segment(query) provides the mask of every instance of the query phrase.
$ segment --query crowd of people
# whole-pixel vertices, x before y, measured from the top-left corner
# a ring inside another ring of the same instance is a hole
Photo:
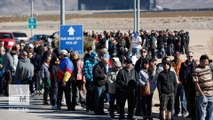
[[[189,42],[189,33],[182,30],[178,31],[169,31],[171,30],[159,31],[151,30],[151,32],[141,30],[138,32],[130,33],[132,32],[123,33],[119,31],[115,32],[103,32],[99,33],[91,32],[84,32],[84,36],[88,36],[92,38],[96,41],[95,45],[87,48],[83,57],[80,56],[77,51],[61,50],[58,49],[57,41],[52,40],[51,44],[42,44],[38,45],[26,44],[22,41],[11,48],[5,48],[3,42],[0,42],[0,92],[8,97],[8,84],[29,84],[29,88],[32,96],[36,94],[43,95],[43,105],[51,105],[51,109],[56,110],[60,110],[63,102],[63,94],[65,94],[65,98],[67,109],[72,111],[76,110],[77,105],[85,106],[87,112],[92,111],[97,115],[105,115],[104,107],[104,103],[109,102],[109,114],[111,118],[115,118],[115,110],[119,115],[119,119],[125,119],[125,104],[128,99],[128,111],[127,119],[132,119],[136,116],[142,116],[144,120],[153,120],[152,107],[153,95],[156,89],[158,89],[160,105],[159,112],[160,110],[159,118],[162,120],[171,120],[175,116],[184,117],[188,117],[194,120],[213,120],[213,83],[212,74],[213,68],[207,55],[202,55],[199,61],[193,58],[194,53],[188,50]],[[186,54],[186,60],[181,59],[181,54]],[[157,59],[161,59],[161,63],[157,63]],[[170,56],[174,56],[172,60]]]

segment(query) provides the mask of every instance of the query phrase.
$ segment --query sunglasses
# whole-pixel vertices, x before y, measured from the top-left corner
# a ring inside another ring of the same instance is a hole
[[[189,56],[187,57],[192,58],[194,56]]]

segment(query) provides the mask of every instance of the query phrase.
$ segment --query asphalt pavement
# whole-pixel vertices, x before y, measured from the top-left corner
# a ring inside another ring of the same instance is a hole
[[[94,112],[86,112],[86,110],[80,106],[80,105],[76,107],[76,111],[68,111],[66,107],[67,106],[62,106],[62,109],[60,110],[52,110],[50,105],[43,105],[42,101],[42,95],[35,95],[37,96],[30,97],[30,105],[18,106],[13,106],[9,105],[9,97],[1,96],[0,97],[0,120],[69,120],[85,120],[83,119],[90,120],[111,120],[109,114],[105,115],[94,115]],[[154,120],[158,120],[158,113],[153,113]],[[142,117],[140,116],[134,116],[134,119],[141,120],[142,120]],[[108,109],[108,104],[105,104],[105,112],[108,113],[107,107]],[[115,120],[118,119],[118,115],[115,111]],[[176,120],[185,120],[182,118],[176,118]],[[127,111],[127,107],[126,105],[126,109]]]

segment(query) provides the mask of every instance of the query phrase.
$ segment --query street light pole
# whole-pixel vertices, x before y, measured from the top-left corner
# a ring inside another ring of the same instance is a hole
[[[34,11],[33,6],[33,0],[31,0],[31,19],[33,19],[33,9]],[[33,35],[33,24],[31,27],[31,39]]]
[[[136,0],[138,1],[137,4],[137,30],[139,33],[140,27],[140,0]]]
[[[60,25],[64,25],[65,23],[65,0],[60,0]]]
[[[134,0],[134,32],[138,31],[137,30],[137,0]]]

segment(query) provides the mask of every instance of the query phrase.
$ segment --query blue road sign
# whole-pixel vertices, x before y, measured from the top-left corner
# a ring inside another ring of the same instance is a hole
[[[83,26],[81,25],[61,25],[60,28],[60,50],[65,49],[78,51],[78,53],[82,55],[83,53]]]

